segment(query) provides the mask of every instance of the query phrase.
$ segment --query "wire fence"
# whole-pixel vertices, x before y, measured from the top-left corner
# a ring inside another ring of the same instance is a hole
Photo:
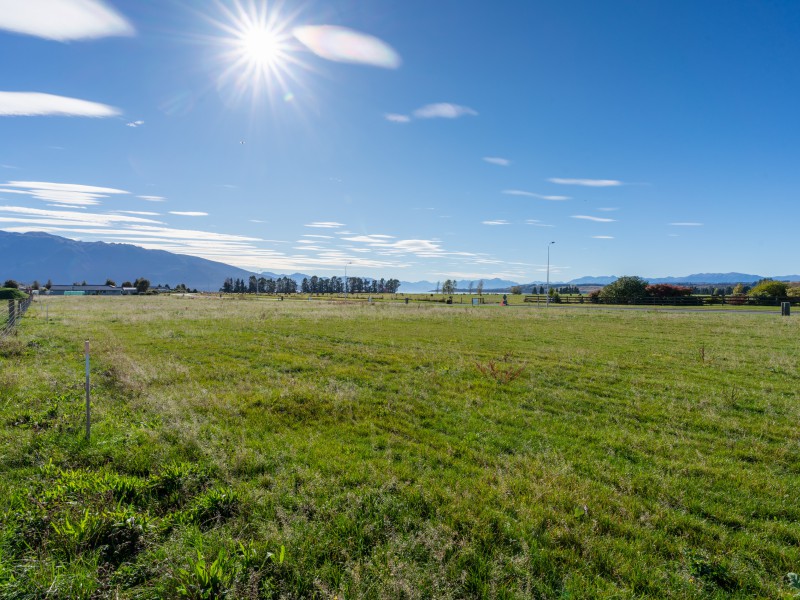
[[[33,295],[21,300],[7,300],[8,308],[7,317],[4,323],[0,327],[0,339],[10,334],[14,331],[33,300]]]

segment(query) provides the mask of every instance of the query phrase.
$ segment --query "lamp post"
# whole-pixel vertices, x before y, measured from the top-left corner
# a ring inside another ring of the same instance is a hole
[[[550,276],[550,246],[556,243],[552,241],[547,244],[547,291],[546,306],[549,307],[550,301],[550,284],[549,280]]]
[[[347,299],[348,291],[348,285],[347,270],[347,266],[353,262],[347,262],[345,265],[344,269],[345,275],[344,287],[345,295],[345,299]]]

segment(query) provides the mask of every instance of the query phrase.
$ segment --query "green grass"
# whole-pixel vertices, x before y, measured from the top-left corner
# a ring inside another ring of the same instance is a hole
[[[800,412],[800,320],[773,315],[454,306],[193,298],[52,298],[47,324],[38,304],[30,309],[16,334],[0,344],[0,598],[154,598],[177,597],[306,598],[782,598],[791,594],[785,575],[800,568],[800,446],[796,429]],[[83,440],[83,340],[92,342],[93,440]]]

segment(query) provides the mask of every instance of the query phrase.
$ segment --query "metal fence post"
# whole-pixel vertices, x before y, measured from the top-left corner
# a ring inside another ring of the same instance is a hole
[[[781,302],[781,315],[784,316],[790,316],[790,302]]]

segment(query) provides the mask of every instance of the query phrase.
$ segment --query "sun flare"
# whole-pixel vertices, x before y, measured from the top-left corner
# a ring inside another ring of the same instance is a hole
[[[297,67],[304,67],[297,54],[297,44],[291,32],[292,15],[288,17],[281,15],[278,5],[242,3],[237,0],[231,5],[220,5],[223,15],[222,19],[212,22],[226,34],[217,41],[224,47],[219,58],[224,67],[218,79],[218,88],[227,95],[238,96],[251,95],[254,100],[266,93],[283,99],[297,83]]]
[[[268,67],[280,61],[284,60],[284,56],[286,49],[277,32],[261,26],[256,26],[246,31],[243,31],[240,38],[241,50],[247,60],[261,67]]]

